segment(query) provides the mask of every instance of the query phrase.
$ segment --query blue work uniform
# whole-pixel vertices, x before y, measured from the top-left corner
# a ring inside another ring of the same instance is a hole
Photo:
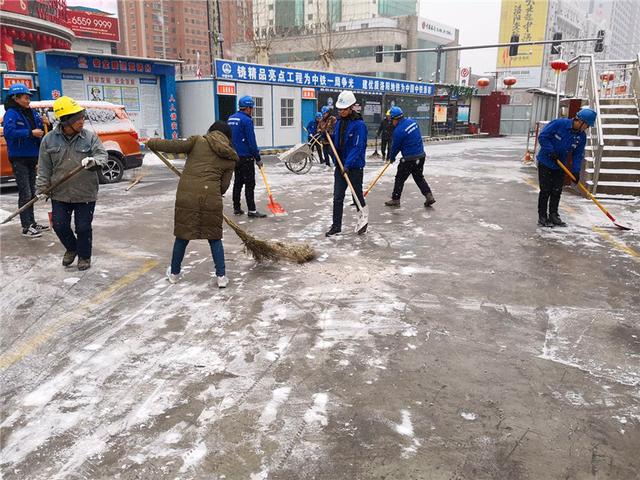
[[[412,118],[402,118],[396,126],[393,132],[391,150],[388,158],[390,162],[394,162],[398,153],[402,153],[402,158],[398,167],[394,184],[394,189],[392,195],[392,200],[400,200],[404,185],[409,176],[413,176],[415,182],[422,194],[426,197],[432,192],[424,176],[423,171],[425,160],[425,152],[421,133],[418,125]]]
[[[239,111],[229,117],[227,121],[232,133],[232,144],[238,155],[239,159],[235,168],[233,189],[232,194],[234,209],[235,212],[241,212],[241,193],[244,185],[245,190],[245,198],[249,212],[255,212],[256,208],[254,195],[255,185],[255,162],[261,162],[260,154],[256,140],[254,126],[251,116],[243,111]]]

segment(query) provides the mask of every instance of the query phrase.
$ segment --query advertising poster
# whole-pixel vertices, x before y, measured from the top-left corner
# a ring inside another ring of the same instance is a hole
[[[457,122],[461,122],[468,123],[469,121],[470,107],[468,106],[458,106],[457,111]]]
[[[447,119],[447,105],[442,105],[436,104],[434,107],[434,123],[446,123]]]
[[[502,0],[499,39],[499,43],[508,43],[513,35],[519,35],[519,42],[534,41],[541,41],[545,39],[546,24],[549,4],[549,0]],[[517,56],[509,57],[509,46],[498,49],[497,69],[509,67],[534,67],[542,65],[544,50],[544,44],[532,46],[520,47]]]

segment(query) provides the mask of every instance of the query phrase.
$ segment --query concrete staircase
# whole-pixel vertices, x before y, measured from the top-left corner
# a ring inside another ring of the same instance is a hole
[[[600,99],[600,116],[603,128],[604,148],[596,194],[600,196],[620,195],[627,196],[640,196],[640,125],[638,108],[633,97],[625,98]],[[586,184],[592,189],[594,172],[593,153],[588,139],[585,155],[586,163]]]

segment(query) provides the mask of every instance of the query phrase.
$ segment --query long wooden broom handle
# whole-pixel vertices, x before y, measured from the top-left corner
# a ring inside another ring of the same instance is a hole
[[[271,193],[268,181],[266,175],[262,166],[258,166],[260,172],[262,177],[265,184],[266,189],[269,197],[271,197]]]
[[[364,194],[365,198],[371,190],[386,171],[387,169],[391,164],[391,162],[387,161],[384,166],[383,168],[374,180],[367,189]]]
[[[79,165],[72,170],[67,173],[59,180],[39,193],[43,194],[48,194],[60,185],[65,182],[84,169],[83,165]],[[18,215],[29,208],[36,203],[40,198],[36,196],[24,205],[14,212],[8,217],[1,222],[1,224],[5,224]]]
[[[330,135],[327,135],[327,138],[343,175],[349,187],[354,198],[354,200],[359,210],[363,209],[362,205],[348,176],[348,175],[345,171],[344,167],[335,147]]]
[[[577,183],[579,187],[600,209],[606,216],[614,222],[616,222],[616,220],[585,186],[579,181],[576,178],[566,167],[560,160],[555,160],[561,168],[570,178],[572,180]]]

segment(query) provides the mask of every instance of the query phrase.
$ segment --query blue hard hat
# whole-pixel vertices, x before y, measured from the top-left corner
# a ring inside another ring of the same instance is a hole
[[[597,112],[589,108],[583,108],[576,114],[576,118],[584,122],[590,126],[588,127],[593,127],[595,123],[597,115]]]
[[[389,110],[390,116],[393,119],[395,119],[403,116],[403,112],[401,108],[396,106],[394,106]]]
[[[11,85],[8,91],[9,96],[21,94],[26,94],[31,96],[33,94],[32,93],[25,84],[21,83],[16,83],[12,85]]]
[[[321,112],[323,115],[331,110],[330,107],[325,105],[325,106],[322,107]]]
[[[238,104],[240,108],[253,107],[255,106],[255,102],[251,96],[244,96],[239,99],[239,100]]]
[[[321,118],[323,114],[320,112],[316,112],[315,117],[316,119]]]

